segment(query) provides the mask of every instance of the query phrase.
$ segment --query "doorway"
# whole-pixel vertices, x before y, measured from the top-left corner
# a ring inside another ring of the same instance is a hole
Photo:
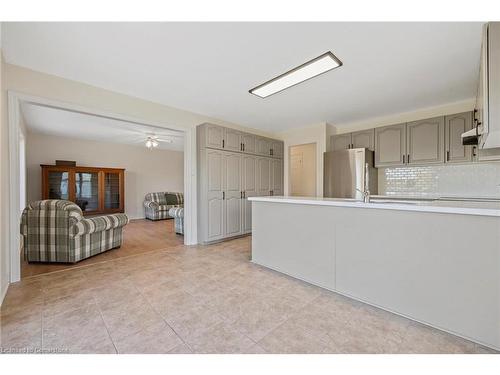
[[[192,127],[184,127],[153,121],[146,121],[130,116],[118,114],[101,110],[93,109],[54,100],[8,91],[9,153],[10,178],[9,191],[9,228],[19,228],[19,223],[22,210],[29,198],[30,185],[26,183],[26,169],[29,168],[27,158],[22,158],[21,154],[26,154],[27,145],[29,137],[24,136],[24,143],[20,142],[22,130],[21,125],[22,111],[21,107],[26,103],[83,114],[96,116],[104,119],[128,122],[138,126],[145,126],[163,132],[169,130],[183,133],[183,145],[184,151],[183,170],[184,181],[183,186],[184,198],[184,236],[183,241],[185,245],[197,244],[196,209],[196,129]],[[14,229],[8,239],[9,246],[10,282],[20,281],[21,275],[21,260],[19,255],[20,243],[20,236],[15,233],[19,231]],[[22,183],[25,184],[25,194],[22,194]]]
[[[316,143],[311,143],[307,144],[295,145],[289,147],[290,157],[290,174],[291,178],[290,187],[290,194],[293,196],[298,196],[309,197],[316,196],[316,188],[317,190],[316,182],[317,178],[316,173],[316,161],[317,147]]]

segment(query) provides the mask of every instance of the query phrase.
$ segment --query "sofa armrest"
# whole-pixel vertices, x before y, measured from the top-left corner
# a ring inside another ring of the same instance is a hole
[[[107,230],[116,228],[120,228],[129,223],[129,217],[125,214],[113,214],[109,215],[101,216],[90,218],[85,218],[81,220],[75,224],[71,227],[71,235],[74,237],[78,236]]]
[[[159,208],[159,204],[158,203],[153,201],[145,200],[144,203],[144,207],[152,209],[157,209]]]

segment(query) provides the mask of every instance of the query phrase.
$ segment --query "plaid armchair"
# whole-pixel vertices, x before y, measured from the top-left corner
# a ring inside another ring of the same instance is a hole
[[[171,208],[169,211],[169,215],[174,218],[175,230],[176,234],[183,235],[184,235],[184,208],[180,207],[176,208]]]
[[[81,210],[75,203],[64,200],[43,200],[30,203],[23,211],[20,230],[23,242],[25,259],[29,262],[50,262],[73,263],[114,248],[120,247],[122,243],[122,229],[129,221],[126,214],[115,214],[89,218],[84,218]]]
[[[150,220],[156,220],[169,219],[173,217],[169,215],[169,209],[174,208],[183,207],[184,199],[182,193],[168,192],[156,192],[154,193],[148,193],[145,197],[144,203],[145,213],[146,218]]]

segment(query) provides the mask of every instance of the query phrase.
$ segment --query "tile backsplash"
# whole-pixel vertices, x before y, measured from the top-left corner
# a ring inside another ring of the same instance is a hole
[[[379,168],[378,172],[379,195],[386,195],[419,196],[429,195],[475,197],[500,197],[500,162],[493,162],[489,163],[475,163],[459,165],[416,166],[408,167]]]

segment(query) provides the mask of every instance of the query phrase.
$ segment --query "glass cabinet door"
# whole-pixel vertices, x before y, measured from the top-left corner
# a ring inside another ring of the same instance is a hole
[[[98,172],[91,172],[75,171],[75,203],[84,211],[95,211],[99,210],[99,176]]]
[[[69,183],[69,171],[62,171],[52,170],[48,172],[48,199],[62,199],[66,200],[70,199],[69,196],[69,191],[68,187]]]
[[[104,209],[119,210],[120,208],[121,194],[120,173],[114,172],[104,172]]]

